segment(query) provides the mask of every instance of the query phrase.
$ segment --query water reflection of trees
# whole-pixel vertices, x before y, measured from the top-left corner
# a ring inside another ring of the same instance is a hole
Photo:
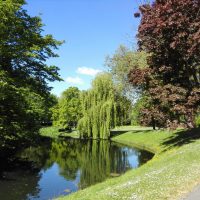
[[[139,166],[143,165],[144,164],[154,156],[154,154],[150,152],[144,150],[140,150],[138,154],[138,158]]]
[[[125,149],[116,145],[111,145],[110,141],[96,140],[78,140],[70,139],[68,140],[56,140],[51,143],[48,148],[47,146],[42,146],[35,148],[30,148],[23,152],[22,156],[27,158],[34,163],[34,165],[41,168],[46,169],[50,168],[54,163],[57,163],[59,167],[59,174],[68,180],[75,180],[77,175],[78,170],[80,169],[80,177],[79,188],[81,189],[101,181],[105,179],[111,175],[109,174],[118,174],[124,172],[131,167],[128,158],[127,149]]]
[[[33,196],[38,196],[40,189],[38,185],[40,178],[40,171],[50,169],[56,162],[59,167],[59,174],[66,179],[72,181],[76,180],[78,174],[80,174],[78,186],[80,190],[90,185],[92,185],[105,179],[112,174],[116,175],[124,172],[128,169],[131,168],[131,164],[129,162],[129,156],[133,155],[137,156],[137,163],[138,165],[142,164],[151,158],[152,154],[148,152],[144,151],[140,151],[134,150],[130,148],[125,148],[116,144],[111,144],[110,141],[100,140],[80,140],[71,139],[67,140],[57,140],[51,141],[36,147],[32,147],[28,148],[21,153],[20,154],[20,159],[24,166],[29,166],[25,169],[23,169],[24,177],[18,170],[18,175],[14,175],[22,177],[18,184],[17,188],[14,189],[21,191],[20,199],[26,199],[26,194],[30,194]],[[23,188],[27,183],[27,187]],[[20,170],[20,163],[18,167]]]
[[[52,142],[52,146],[50,152],[50,157],[47,161],[47,162],[52,164],[56,162],[59,166],[60,174],[62,176],[68,180],[73,180],[76,178],[76,174],[80,166],[80,162],[78,158],[77,160],[77,155],[80,147],[79,143],[76,142],[76,140],[72,140],[66,141],[63,140],[59,141],[54,141]]]
[[[24,160],[13,159],[15,160],[9,161],[4,161],[8,163],[5,164],[6,168],[1,168],[0,170],[2,175],[0,178],[0,199],[4,199],[15,200],[19,199],[20,200],[27,200],[28,196],[27,195],[36,197],[39,193],[40,192],[40,188],[38,187],[38,183],[41,177],[39,171],[41,170],[34,167],[32,162],[22,161]]]
[[[128,158],[129,154],[134,153],[138,158],[138,165],[145,163],[150,157],[150,153],[145,151],[134,151],[115,144],[111,145],[110,141],[100,140],[78,140],[70,139],[68,140],[60,140],[52,141],[50,150],[48,152],[48,156],[44,149],[40,147],[38,151],[42,150],[41,154],[38,152],[37,154],[42,161],[38,163],[43,164],[43,168],[47,168],[51,166],[56,162],[59,165],[60,175],[64,177],[68,180],[75,180],[77,173],[80,168],[80,177],[79,188],[83,188],[101,181],[105,179],[111,174],[117,174],[122,173],[131,168]],[[46,162],[43,161],[46,156]],[[43,156],[40,155],[43,154]]]
[[[47,162],[52,163],[56,162],[59,166],[60,174],[64,177],[69,180],[74,180],[79,168],[81,172],[80,177],[79,188],[81,189],[101,181],[109,177],[112,172],[116,174],[124,172],[129,168],[130,168],[130,164],[128,160],[128,156],[125,150],[116,145],[111,145],[110,141],[106,141],[100,140],[102,141],[92,140],[85,140],[79,141],[71,139],[71,140],[64,141],[64,140],[52,142],[52,147],[50,152],[50,156]]]
[[[81,161],[81,175],[80,179],[79,188],[84,188],[89,185],[91,185],[98,182],[103,180],[110,175],[110,149],[111,151],[110,146],[111,148],[110,142],[106,141],[95,141],[89,140],[86,145],[83,146],[83,151],[79,153],[79,158]]]

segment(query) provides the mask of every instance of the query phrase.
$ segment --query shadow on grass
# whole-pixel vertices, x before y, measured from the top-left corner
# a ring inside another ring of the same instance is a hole
[[[58,137],[69,137],[64,134],[70,134],[73,133],[73,130],[72,129],[60,129],[58,130],[59,134]],[[70,137],[69,138],[70,138]]]
[[[200,128],[195,128],[193,129],[187,130],[176,132],[170,137],[165,140],[165,141],[161,144],[167,148],[165,149],[169,149],[173,147],[177,147],[187,144],[191,143],[199,139],[200,139]]]

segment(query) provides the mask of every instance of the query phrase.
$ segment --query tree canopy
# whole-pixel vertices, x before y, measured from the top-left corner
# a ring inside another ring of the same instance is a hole
[[[115,127],[117,125],[121,125],[129,123],[130,110],[131,106],[131,102],[127,98],[123,96],[117,91],[113,82],[112,77],[110,73],[101,73],[93,80],[91,89],[82,93],[81,102],[82,104],[83,118],[80,119],[78,123],[78,129],[82,138],[92,137],[94,139],[100,138],[104,139],[108,139],[110,136],[110,129]]]
[[[113,79],[118,86],[119,90],[122,90],[122,93],[126,95],[135,100],[138,97],[135,97],[136,92],[139,92],[138,87],[137,88],[130,84],[128,76],[130,70],[135,67],[144,68],[147,66],[147,53],[143,51],[134,51],[122,45],[121,44],[112,57],[108,56],[106,59],[106,63],[104,63],[108,66],[109,70],[109,71],[112,75]]]
[[[79,119],[81,118],[82,111],[80,97],[80,92],[78,88],[76,87],[69,87],[68,89],[64,91],[59,99],[58,104],[52,108],[53,116],[52,114],[53,123],[55,126],[59,126],[63,128],[69,128],[76,127]]]
[[[141,21],[138,32],[138,41],[139,49],[149,53],[148,60],[148,68],[141,69],[138,67],[131,70],[129,77],[132,84],[143,88],[151,103],[152,107],[144,110],[144,122],[147,124],[157,119],[162,126],[168,125],[174,128],[181,124],[185,124],[186,126],[191,128],[195,126],[194,122],[197,111],[200,104],[200,21],[200,1],[192,0],[182,0],[178,1],[164,0],[156,0],[151,4],[140,5]]]
[[[55,40],[52,35],[43,35],[43,25],[39,17],[31,17],[23,7],[25,1],[21,0],[0,0],[0,68],[0,130],[1,134],[0,135],[1,145],[6,146],[5,145],[14,141],[19,141],[29,139],[32,134],[37,132],[37,126],[44,115],[45,110],[47,110],[47,103],[50,94],[49,92],[51,88],[46,83],[50,81],[61,80],[58,73],[58,67],[54,66],[49,66],[46,64],[46,60],[51,57],[57,57],[57,54],[54,53],[52,49],[56,49],[62,42]]]

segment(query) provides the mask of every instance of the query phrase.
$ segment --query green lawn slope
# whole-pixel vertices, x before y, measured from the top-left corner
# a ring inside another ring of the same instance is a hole
[[[128,145],[130,145],[145,148],[155,152],[154,158],[139,168],[131,170],[120,177],[109,179],[103,182],[79,191],[68,196],[59,197],[58,199],[65,200],[108,200],[112,199],[119,200],[127,200],[131,199],[142,200],[154,200],[158,199],[162,200],[167,199],[178,199],[190,191],[194,186],[200,182],[200,129],[195,129],[188,131],[181,131],[171,132],[162,130],[158,131],[152,131],[149,129],[144,129],[137,127],[123,127],[117,130],[113,130],[117,136],[113,137],[112,140]],[[127,130],[131,130],[126,133],[123,132]]]

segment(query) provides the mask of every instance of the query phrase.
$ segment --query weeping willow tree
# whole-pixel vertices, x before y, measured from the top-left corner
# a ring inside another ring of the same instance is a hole
[[[131,103],[126,97],[122,96],[113,83],[111,74],[107,73],[101,73],[93,80],[91,89],[87,91],[82,92],[81,97],[83,116],[78,123],[78,129],[80,133],[80,138],[90,138],[97,139],[99,138],[104,139],[108,139],[110,136],[110,129],[116,127],[114,126],[120,125],[127,124],[129,119],[129,112],[131,107]]]

